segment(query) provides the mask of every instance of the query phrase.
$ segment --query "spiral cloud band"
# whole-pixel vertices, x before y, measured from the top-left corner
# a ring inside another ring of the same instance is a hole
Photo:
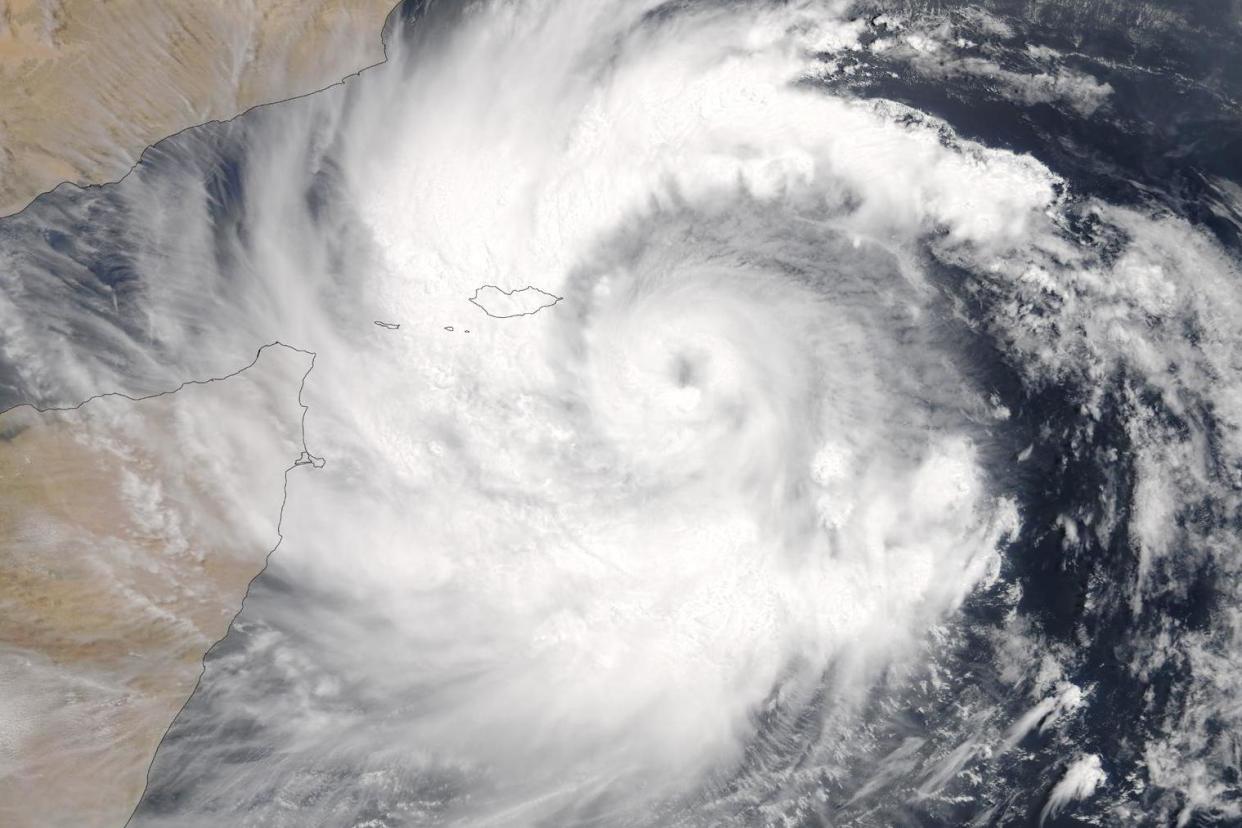
[[[302,390],[308,461],[289,472],[278,547],[157,754],[133,825],[777,825],[1005,822],[1093,813],[1115,819],[1236,815],[1237,748],[1223,735],[1239,725],[1237,524],[1240,274],[1235,250],[1184,216],[1099,195],[1026,153],[987,145],[895,96],[859,93],[867,61],[893,60],[924,75],[986,77],[1001,95],[1091,119],[1111,90],[1078,70],[1027,74],[979,61],[945,62],[955,33],[911,19],[878,21],[845,3],[492,2],[410,8],[390,22],[387,62],[340,86],[157,144],[124,182],[92,192],[57,191],[5,225],[0,310],[7,400],[55,406],[114,389],[138,396],[237,369],[276,339],[316,355]],[[468,301],[487,285],[510,303],[534,287],[535,310],[489,313]],[[1129,742],[1091,723],[1111,706],[1151,725]],[[271,499],[253,500],[254,544],[270,547]],[[228,492],[232,464],[195,470]],[[1178,672],[1160,698],[1129,688]],[[182,434],[218,423],[182,410]],[[1195,595],[1206,616],[1178,615]]]

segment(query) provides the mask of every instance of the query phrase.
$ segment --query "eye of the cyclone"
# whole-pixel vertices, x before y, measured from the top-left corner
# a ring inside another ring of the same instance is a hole
[[[1105,641],[1069,652],[1102,629],[1095,608],[1065,612],[1064,652],[1018,667],[1042,636],[1023,589],[1063,567],[1040,601],[1086,605],[1090,578],[1125,572],[1127,532],[1140,542],[1134,609],[1176,556],[1186,503],[1227,503],[1201,464],[1219,445],[1193,436],[1192,419],[1225,421],[1235,389],[1212,390],[1239,362],[1225,336],[1238,281],[1191,231],[1110,208],[1006,139],[990,143],[917,109],[885,62],[902,55],[975,93],[1004,88],[1050,106],[1066,96],[1104,107],[1105,91],[1074,73],[1018,71],[1059,59],[1014,37],[952,38],[955,11],[919,33],[849,2],[518,2],[431,3],[381,67],[335,91],[221,130],[245,161],[240,188],[222,187],[218,160],[130,175],[117,203],[159,232],[159,244],[140,248],[141,290],[93,305],[82,331],[137,302],[133,328],[75,356],[103,378],[117,364],[152,371],[167,355],[178,376],[216,376],[221,349],[280,336],[318,354],[302,391],[308,457],[289,471],[275,553],[183,721],[152,777],[206,824],[246,822],[249,811],[212,809],[229,797],[268,808],[253,819],[280,822],[285,793],[304,784],[305,823],[381,820],[471,825],[778,824],[921,821],[910,802],[965,824],[1023,787],[1046,792],[1063,773],[1062,740],[1029,763],[1023,736],[1092,692],[1073,668],[1139,653]],[[758,810],[706,813],[736,786]],[[1085,569],[1089,536],[1108,543],[1109,570]],[[15,354],[59,347],[40,321]],[[1015,63],[973,57],[953,71],[940,59],[996,48]],[[1157,416],[1146,406],[1181,383],[1191,391]],[[260,720],[262,759],[236,766]],[[1168,630],[1152,611],[1152,652]],[[60,252],[30,259],[58,268]]]
[[[813,687],[828,665],[882,663],[888,642],[905,639],[907,626],[934,621],[991,570],[999,541],[1017,527],[1012,504],[990,493],[978,450],[990,406],[956,365],[951,323],[935,291],[898,265],[892,254],[780,209],[756,210],[742,201],[729,224],[692,211],[641,218],[613,244],[604,243],[571,281],[564,302],[573,311],[556,320],[550,362],[560,368],[554,394],[568,399],[575,453],[564,457],[560,475],[578,482],[561,507],[572,515],[578,542],[617,568],[580,595],[591,621],[578,639],[557,638],[558,646],[583,649],[569,664],[622,640],[639,661],[676,654],[677,666],[623,679],[640,697],[661,699],[658,730],[674,712],[705,750],[678,748],[671,753],[684,768],[719,762],[752,709],[777,685]],[[565,675],[563,688],[582,680]]]

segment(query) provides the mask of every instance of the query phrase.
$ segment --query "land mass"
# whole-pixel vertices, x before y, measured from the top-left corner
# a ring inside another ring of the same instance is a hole
[[[116,180],[126,174],[146,147],[183,129],[204,122],[231,118],[254,106],[316,91],[385,59],[380,33],[395,0],[213,0],[209,2],[172,2],[161,0],[7,0],[0,2],[0,217],[20,211],[36,196],[66,182],[84,186]]]
[[[23,405],[0,414],[0,577],[0,821],[11,828],[115,828],[125,823],[145,788],[147,769],[164,734],[197,685],[206,652],[226,634],[249,586],[279,544],[287,475],[301,466],[321,467],[324,461],[306,449],[301,391],[314,363],[314,354],[275,342],[259,350],[253,362],[228,376],[187,383],[173,391],[136,399],[120,394],[101,395],[73,408],[42,410]]]
[[[493,285],[485,285],[478,288],[468,300],[490,316],[496,318],[509,318],[534,314],[559,302],[563,299],[533,286],[507,291]]]

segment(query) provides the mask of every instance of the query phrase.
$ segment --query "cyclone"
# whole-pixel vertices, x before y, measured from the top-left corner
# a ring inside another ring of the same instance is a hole
[[[490,0],[402,6],[386,30],[387,61],[340,86],[183,133],[152,148],[124,181],[92,191],[57,190],[3,225],[1,313],[5,399],[54,405],[108,391],[145,394],[243,366],[257,347],[276,340],[315,355],[302,389],[308,462],[288,475],[279,543],[156,754],[132,825],[589,825],[1200,824],[1242,818],[1237,790],[1240,411],[1238,184],[1207,175],[1198,196],[1215,219],[1119,171],[978,133],[956,108],[917,94],[928,86],[1084,124],[1124,118],[1124,74],[1044,45],[1004,53],[1020,37],[998,16],[843,3]],[[552,297],[531,313],[480,313],[480,286]],[[182,441],[216,423],[184,412]],[[186,454],[223,492],[226,473]]]

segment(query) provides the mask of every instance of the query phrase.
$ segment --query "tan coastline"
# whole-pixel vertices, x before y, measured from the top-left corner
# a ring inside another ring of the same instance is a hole
[[[90,402],[75,411],[41,413],[25,406],[0,414],[0,696],[0,825],[13,828],[123,825],[144,789],[146,771],[165,731],[196,685],[205,651],[224,635],[251,581],[277,541],[285,471],[303,448],[298,393],[307,355],[277,348],[237,377],[140,402],[114,397]],[[381,30],[396,0],[0,0],[0,217],[19,212],[37,196],[65,182],[85,186],[118,180],[130,170],[146,147],[185,128],[329,86],[384,59]],[[211,458],[190,459],[210,447]]]
[[[143,792],[147,769],[166,730],[195,687],[206,649],[225,635],[250,583],[278,541],[286,473],[304,450],[299,389],[311,362],[308,354],[283,348],[266,350],[254,365],[233,377],[138,402],[118,397],[96,399],[75,410],[41,413],[24,406],[0,415],[0,600],[0,824],[7,828],[112,827],[123,825]]]
[[[18,212],[37,196],[66,181],[84,186],[117,180],[131,168],[146,147],[189,126],[230,118],[253,106],[315,91],[383,60],[381,29],[396,0],[212,0],[208,2],[170,2],[166,0],[0,0],[0,217]]]

